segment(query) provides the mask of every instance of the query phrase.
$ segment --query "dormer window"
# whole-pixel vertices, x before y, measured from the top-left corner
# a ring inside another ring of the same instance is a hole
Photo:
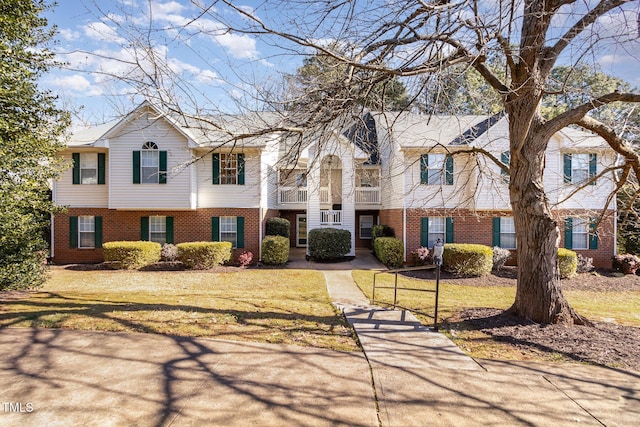
[[[151,141],[147,141],[142,146],[140,151],[133,151],[133,183],[154,184],[166,184],[167,155],[167,151],[160,151],[157,144]]]

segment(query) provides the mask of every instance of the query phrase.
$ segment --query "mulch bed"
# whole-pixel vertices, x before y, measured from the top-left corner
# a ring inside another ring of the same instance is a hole
[[[464,328],[478,330],[491,336],[496,340],[513,346],[522,352],[557,353],[568,359],[581,362],[640,371],[640,328],[620,325],[615,323],[593,322],[593,326],[542,325],[522,319],[501,310],[490,308],[467,309],[460,314],[460,320],[464,322]]]

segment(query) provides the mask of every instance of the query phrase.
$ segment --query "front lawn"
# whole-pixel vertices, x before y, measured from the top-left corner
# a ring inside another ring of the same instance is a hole
[[[0,326],[60,328],[109,331],[140,332],[302,345],[349,351],[358,349],[347,324],[330,303],[322,273],[308,270],[233,270],[226,272],[107,271],[103,270],[76,271],[62,267],[54,267],[44,288],[28,293],[27,298],[0,300]]]

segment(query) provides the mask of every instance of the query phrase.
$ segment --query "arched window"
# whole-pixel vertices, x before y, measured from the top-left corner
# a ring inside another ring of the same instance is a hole
[[[141,154],[141,183],[159,183],[159,152],[157,144],[151,141],[148,141],[143,144]]]

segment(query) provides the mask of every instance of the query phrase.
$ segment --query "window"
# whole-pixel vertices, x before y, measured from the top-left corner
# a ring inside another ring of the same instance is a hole
[[[421,156],[420,163],[420,180],[421,184],[432,185],[453,185],[453,156],[442,154],[425,154]]]
[[[149,216],[149,240],[155,242],[162,244],[167,243],[167,237],[166,216]]]
[[[244,226],[245,218],[240,216],[237,217],[233,216],[217,216],[212,218],[212,241],[227,241],[231,243],[233,248],[244,248]]]
[[[571,183],[580,183],[586,181],[589,176],[589,158],[587,154],[573,154],[571,160]]]
[[[589,249],[589,225],[587,220],[577,218],[573,218],[572,223],[572,249]]]
[[[594,186],[596,182],[594,179],[597,173],[597,155],[594,153],[575,153],[571,154],[567,153],[563,155],[564,169],[564,183],[581,184],[591,180],[590,184]]]
[[[454,239],[453,218],[449,217],[423,217],[421,219],[420,242],[421,246],[431,248],[439,238],[443,243],[453,243]]]
[[[513,217],[500,217],[500,244],[499,246],[505,249],[516,249],[517,245],[516,240],[515,226]]]
[[[517,245],[515,230],[515,225],[513,217],[495,217],[493,220],[493,246],[497,246],[506,249],[516,249]]]
[[[92,216],[78,216],[78,248],[95,248],[95,218]]]
[[[213,184],[232,185],[245,185],[244,170],[245,163],[244,158],[244,154],[224,153],[213,153]]]
[[[445,222],[445,218],[441,217],[434,217],[430,218],[428,224],[429,228],[427,242],[427,247],[429,248],[433,247],[437,240],[440,239],[444,244],[445,240],[445,233],[446,229]]]
[[[220,241],[226,241],[232,243],[233,248],[237,248],[237,224],[236,217],[220,217]]]
[[[360,239],[371,239],[372,235],[372,230],[374,218],[373,215],[360,215]]]
[[[79,184],[92,185],[99,184],[105,184],[106,154],[104,153],[72,153],[73,164],[72,175],[72,184]]]
[[[74,249],[79,248],[90,249],[102,247],[102,216],[69,216],[69,246]]]
[[[157,145],[152,142],[147,142],[142,146],[141,159],[141,183],[159,183],[159,153]]]
[[[80,180],[81,184],[97,184],[98,168],[98,162],[96,153],[80,153]]]

